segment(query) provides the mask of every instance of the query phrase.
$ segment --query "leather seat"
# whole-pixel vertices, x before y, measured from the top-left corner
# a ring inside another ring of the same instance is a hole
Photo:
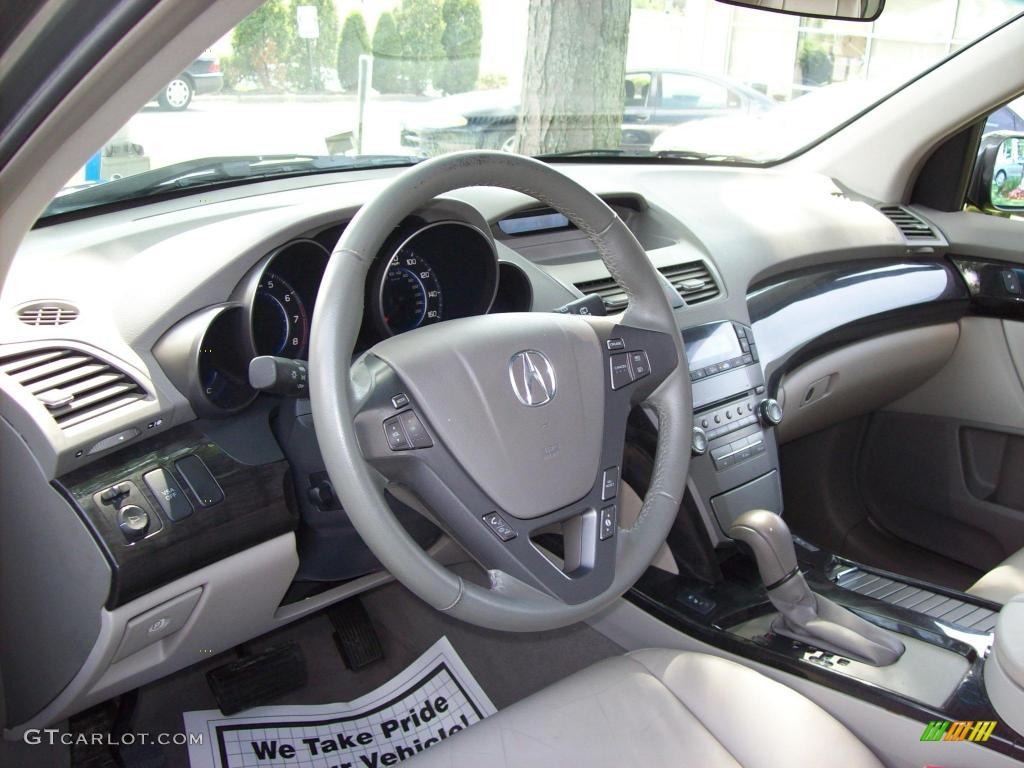
[[[998,566],[990,571],[967,590],[968,593],[1002,604],[1009,602],[1011,598],[1024,592],[1024,548],[1009,557]]]
[[[737,663],[704,654],[652,649],[609,659],[569,677],[521,701],[413,758],[413,768],[486,766],[504,768],[547,768],[557,766],[672,768],[713,768],[720,766],[755,768],[795,768],[799,766],[841,765],[845,768],[880,768],[881,763],[852,733],[825,711],[795,691]]]

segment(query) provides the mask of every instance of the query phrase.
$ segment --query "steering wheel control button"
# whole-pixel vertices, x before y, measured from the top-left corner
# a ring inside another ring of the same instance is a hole
[[[606,341],[607,349],[611,351],[616,351],[625,349],[625,343],[623,339],[619,338],[611,338]]]
[[[632,383],[634,381],[629,362],[629,355],[626,353],[619,353],[611,356],[609,363],[610,367],[611,381],[611,386],[613,390],[617,390]]]
[[[398,417],[400,424],[403,429],[408,440],[412,447],[418,449],[432,447],[433,444],[422,423],[415,412],[411,410],[403,411]]]
[[[483,516],[483,520],[491,530],[501,541],[506,542],[516,538],[517,535],[514,529],[495,511]]]
[[[394,416],[387,419],[383,422],[383,426],[385,434],[390,450],[395,451],[411,450],[412,446],[407,436],[398,416]]]
[[[646,352],[642,350],[628,353],[630,367],[632,374],[633,380],[638,380],[650,375],[650,363]]]
[[[118,525],[129,544],[144,537],[150,525],[150,518],[148,512],[136,505],[128,504],[119,508],[117,514]]]
[[[613,499],[617,496],[619,483],[619,467],[611,467],[603,471],[602,490],[602,500],[607,501]]]
[[[410,402],[409,397],[404,393],[400,393],[393,396],[391,400],[393,407],[397,410],[408,406]]]
[[[200,457],[196,455],[189,455],[176,462],[175,466],[189,488],[203,507],[212,507],[224,499],[223,491]]]
[[[600,513],[599,532],[600,541],[606,540],[614,536],[617,525],[617,508],[615,504],[602,509]]]
[[[170,472],[162,468],[158,468],[147,472],[143,477],[144,482],[156,498],[161,509],[168,519],[174,522],[180,521],[193,513],[193,507]]]

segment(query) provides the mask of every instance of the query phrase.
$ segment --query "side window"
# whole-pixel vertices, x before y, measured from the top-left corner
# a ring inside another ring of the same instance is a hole
[[[730,93],[726,87],[718,83],[701,77],[676,73],[663,73],[660,106],[665,109],[695,110],[704,109],[726,109],[730,104]]]
[[[646,72],[628,73],[625,82],[625,107],[644,107],[648,105],[650,94],[652,81],[652,77],[651,73]]]

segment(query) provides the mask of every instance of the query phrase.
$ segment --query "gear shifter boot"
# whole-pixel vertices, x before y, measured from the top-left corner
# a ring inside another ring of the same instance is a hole
[[[886,666],[898,660],[905,650],[903,643],[893,634],[867,621],[824,597],[812,592],[798,568],[792,537],[786,524],[777,514],[762,510],[754,510],[741,515],[730,528],[730,537],[747,544],[753,551],[770,599],[780,614],[771,627],[774,632],[814,646],[878,666]]]

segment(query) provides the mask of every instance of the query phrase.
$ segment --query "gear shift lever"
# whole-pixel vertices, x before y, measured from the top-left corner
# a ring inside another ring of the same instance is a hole
[[[814,646],[878,666],[886,666],[898,660],[906,648],[895,635],[865,620],[826,598],[811,591],[798,567],[792,537],[787,525],[777,514],[763,510],[754,510],[743,514],[735,520],[729,531],[731,537],[746,544],[753,550],[761,577],[765,584],[769,598],[781,615],[772,624],[773,632]]]

